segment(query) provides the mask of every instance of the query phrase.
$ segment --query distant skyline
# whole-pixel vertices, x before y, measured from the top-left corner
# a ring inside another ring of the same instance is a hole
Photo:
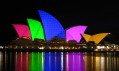
[[[61,1],[63,0],[51,1],[39,0],[38,2],[32,1],[26,2],[18,1],[14,1],[14,3],[9,3],[3,2],[4,5],[0,5],[1,7],[1,11],[0,16],[1,22],[0,31],[1,35],[0,40],[0,44],[6,43],[6,42],[8,43],[18,35],[11,24],[24,24],[28,25],[27,20],[27,18],[30,18],[35,19],[41,21],[40,17],[38,13],[38,9],[43,10],[51,14],[56,18],[57,18],[64,28],[65,29],[66,29],[73,26],[80,25],[84,25],[88,26],[88,27],[85,33],[92,34],[92,35],[95,34],[104,32],[108,32],[112,33],[112,36],[110,37],[114,38],[114,40],[110,39],[108,40],[111,40],[115,42],[119,41],[119,25],[118,27],[119,21],[119,6],[110,2],[110,4],[102,3],[103,2],[85,1],[87,2],[83,1],[78,2],[76,1]]]

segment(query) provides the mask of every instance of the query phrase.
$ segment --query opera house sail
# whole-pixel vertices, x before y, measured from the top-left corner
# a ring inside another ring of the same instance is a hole
[[[45,34],[46,40],[46,41],[50,41],[53,37],[65,38],[65,34],[64,29],[58,20],[50,14],[41,10],[38,10],[38,12],[40,16],[43,26]],[[60,33],[61,33],[61,34],[60,35]]]
[[[87,34],[82,34],[82,35],[87,43],[88,41],[89,43],[89,39],[91,38],[91,35]]]
[[[15,29],[19,37],[20,38],[24,37],[24,36],[29,38],[30,40],[31,38],[30,31],[27,25],[19,24],[12,24],[12,25]]]
[[[99,33],[94,35],[82,34],[82,35],[86,41],[87,42],[94,41],[95,44],[99,44],[106,36],[110,34],[111,33]]]
[[[86,30],[87,26],[82,26],[78,25],[80,26],[74,26],[66,30],[66,40],[76,40],[76,42],[80,43],[81,38],[82,38],[81,34],[84,34],[85,30]]]
[[[36,20],[27,18],[29,19],[27,19],[29,26],[32,37],[32,41],[34,41],[35,37],[36,38],[40,39],[45,40],[44,32],[41,22],[40,22]]]

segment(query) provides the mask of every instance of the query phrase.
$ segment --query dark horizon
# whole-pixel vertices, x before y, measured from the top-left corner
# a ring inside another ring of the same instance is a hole
[[[5,5],[1,5],[1,13],[0,17],[1,21],[0,32],[1,33],[0,38],[0,45],[4,44],[8,44],[11,40],[17,37],[17,34],[13,27],[12,28],[11,24],[26,24],[27,26],[27,20],[25,19],[30,18],[35,19],[39,21],[41,21],[39,15],[37,11],[39,9],[47,12],[54,16],[55,18],[59,20],[59,21],[65,29],[66,29],[73,26],[78,25],[87,25],[88,27],[85,33],[91,34],[91,35],[99,33],[108,32],[112,33],[110,34],[112,35],[108,36],[106,40],[109,40],[109,42],[117,43],[118,45],[119,37],[118,39],[119,33],[118,31],[119,27],[118,25],[119,21],[119,9],[117,4],[113,4],[111,1],[110,4],[106,4],[105,2],[94,2],[82,1],[78,2],[74,1],[60,1],[62,0],[54,1],[47,1],[41,0],[37,2],[33,1],[30,1],[26,3],[27,2],[18,1],[14,1],[14,3],[10,2],[12,3],[0,2],[4,4]],[[5,6],[6,5],[8,6]]]

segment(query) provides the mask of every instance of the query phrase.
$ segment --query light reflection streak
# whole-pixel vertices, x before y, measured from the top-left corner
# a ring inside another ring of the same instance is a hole
[[[2,71],[3,59],[3,55],[1,51],[0,53],[0,71]]]
[[[55,53],[53,51],[51,54],[51,61],[50,65],[51,67],[51,71],[55,71],[56,67],[55,69]]]
[[[45,52],[44,57],[44,71],[51,71],[51,64],[50,66],[51,62],[51,52]]]
[[[44,52],[42,52],[42,71],[44,71]]]
[[[113,54],[109,53],[108,56],[109,54],[108,59],[108,68],[109,66],[108,71],[110,71],[112,70],[112,56],[111,55]]]
[[[72,58],[73,62],[73,70],[74,71],[75,67],[74,69],[75,66],[74,65],[75,64],[74,57],[74,52],[72,53],[73,55],[73,60]]]
[[[29,54],[30,53],[26,52],[26,71],[29,71]]]
[[[114,64],[113,62],[114,66],[113,64],[114,69],[112,70],[117,71],[118,71],[117,66],[117,58],[115,52],[114,53],[114,58],[113,56],[114,60]]]
[[[84,55],[85,53],[84,57],[85,63],[85,71],[91,70],[87,68],[88,64],[88,62],[91,62],[87,60],[91,60],[87,58],[89,58],[88,55],[87,56],[85,51]]]
[[[15,71],[17,71],[17,52],[15,52]]]
[[[55,71],[62,71],[62,63],[61,56],[61,52],[56,52],[55,56],[56,60],[56,62],[54,63],[56,63],[55,67]]]
[[[108,65],[109,59],[109,53],[107,51],[106,63],[106,65],[107,71],[109,71]]]
[[[69,61],[68,56],[68,51],[66,54],[66,71],[68,71],[69,66],[68,68],[69,63],[67,62],[69,62],[68,59]]]
[[[21,58],[20,56],[21,60],[20,58],[21,62],[20,60],[20,65],[21,69],[20,67],[21,71],[23,71],[22,68],[23,68],[22,65],[22,51],[21,53]]]
[[[22,71],[22,52],[21,52],[17,54],[17,59],[16,57],[17,60],[16,71]]]
[[[56,57],[57,53],[55,51],[54,55],[55,53],[54,58],[55,59],[54,62],[55,60],[54,64],[55,62],[54,67],[54,71],[58,71],[56,70],[57,66],[56,68],[57,62],[57,58]],[[60,62],[59,61],[59,63],[60,63]]]
[[[7,58],[8,60],[7,56],[7,52],[5,50],[5,61],[4,68],[5,66],[4,70],[7,71]]]
[[[100,68],[101,71],[105,71],[105,61],[103,56],[101,56],[100,59],[101,60],[100,62],[100,66],[101,70]]]
[[[63,69],[63,61],[64,63],[63,58],[63,52],[61,52],[61,71],[65,71]]]
[[[84,63],[83,54],[78,52],[70,52],[68,53],[67,51],[67,53],[66,57],[67,55],[66,60],[66,68],[67,66],[66,71],[85,71],[84,67]]]
[[[93,54],[94,56],[93,51],[90,56],[91,58],[90,63],[91,61],[90,65],[91,63],[91,68],[90,66],[91,71],[94,71],[93,66],[94,68],[94,58]]]
[[[16,55],[15,60],[16,63],[15,64],[16,68],[15,66],[15,71],[29,71],[29,56],[28,52],[16,52],[15,55]]]
[[[68,70],[66,71],[73,71],[73,54],[74,53],[70,52],[66,55],[68,55],[68,63],[67,61]]]
[[[94,60],[95,64],[94,67],[95,65],[94,69],[95,67],[94,71],[100,71],[100,59],[99,54],[96,54],[94,59],[95,61]]]
[[[49,56],[50,54],[49,59],[49,71],[51,71],[51,64],[50,66],[51,62],[51,52],[49,52]],[[47,69],[45,70],[47,71]]]
[[[29,67],[30,71],[42,71],[43,70],[42,67],[43,69],[42,62],[42,53],[38,52],[33,52],[31,53],[30,62],[30,69]]]

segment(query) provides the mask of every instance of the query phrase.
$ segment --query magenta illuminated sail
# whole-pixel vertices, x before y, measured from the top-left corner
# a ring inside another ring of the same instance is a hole
[[[74,26],[66,30],[66,40],[77,40],[75,41],[80,42],[81,38],[82,38],[81,34],[84,34],[85,30],[86,30],[87,26]]]
[[[31,37],[29,29],[27,25],[19,24],[12,24],[16,31],[19,37],[20,38],[24,36],[30,38],[31,40]]]

